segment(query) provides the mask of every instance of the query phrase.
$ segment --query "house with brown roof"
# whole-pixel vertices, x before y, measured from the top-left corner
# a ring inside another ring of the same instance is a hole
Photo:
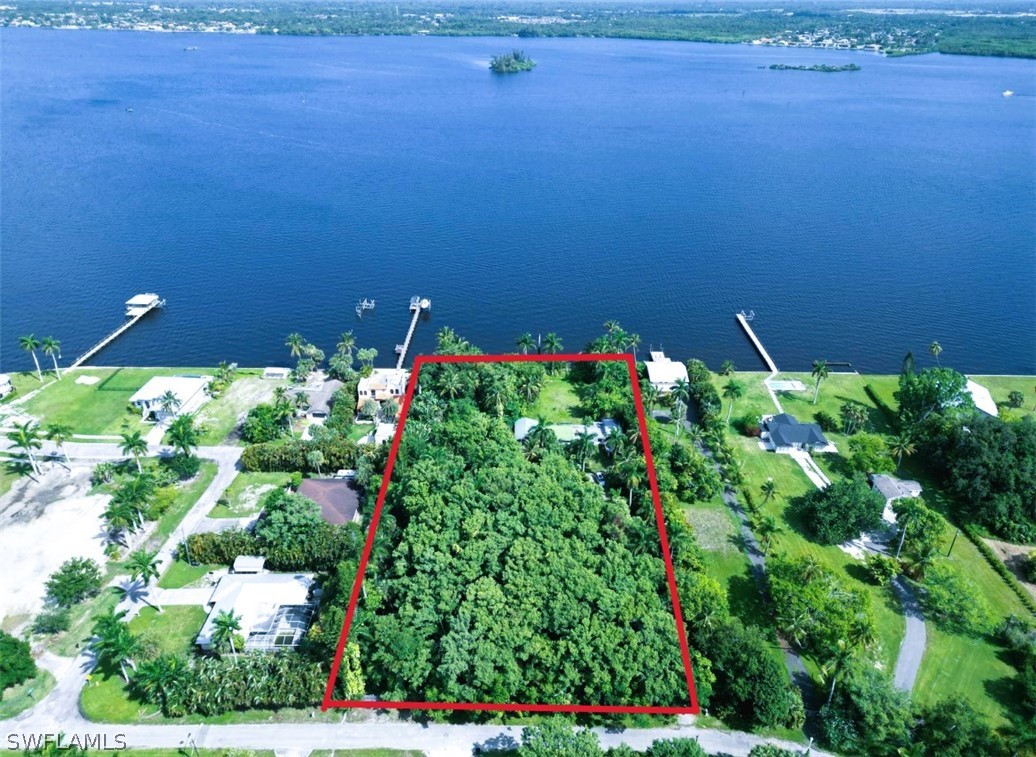
[[[299,494],[317,503],[320,507],[322,519],[331,524],[338,525],[360,521],[359,506],[360,491],[353,477],[347,478],[309,478],[303,480],[298,490]]]

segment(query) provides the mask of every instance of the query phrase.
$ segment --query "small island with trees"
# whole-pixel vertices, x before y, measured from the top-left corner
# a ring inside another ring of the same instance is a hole
[[[525,55],[523,51],[514,50],[510,53],[492,57],[489,68],[495,73],[514,73],[524,71],[530,71],[534,68],[536,64],[532,59]]]
[[[859,71],[863,68],[856,64],[850,64],[835,66],[825,64],[809,65],[811,66],[800,65],[772,64],[769,66],[770,70],[787,71],[800,71],[823,72],[827,73],[834,72],[840,72]]]

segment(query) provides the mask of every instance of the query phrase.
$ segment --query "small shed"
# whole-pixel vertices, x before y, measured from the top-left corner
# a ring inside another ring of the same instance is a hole
[[[274,380],[286,380],[290,377],[291,369],[282,367],[265,367],[262,376],[263,379]]]
[[[233,563],[232,572],[236,574],[259,574],[264,572],[265,561],[265,557],[241,555],[236,558]]]

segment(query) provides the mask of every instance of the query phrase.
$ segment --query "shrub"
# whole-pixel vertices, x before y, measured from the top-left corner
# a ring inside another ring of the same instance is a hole
[[[70,626],[69,609],[55,606],[51,606],[43,609],[35,618],[33,622],[32,629],[33,633],[42,634],[55,634],[67,630]]]
[[[1036,583],[1036,550],[1032,550],[1029,554],[1023,564],[1023,573],[1028,581]]]
[[[191,455],[186,455],[178,453],[170,458],[163,459],[162,463],[170,471],[176,475],[181,481],[193,478],[200,471],[201,461],[197,456]]]
[[[286,472],[317,472],[309,465],[308,453],[319,450],[324,455],[324,466],[331,470],[356,468],[357,445],[346,438],[332,436],[309,441],[293,440],[283,444],[266,443],[250,445],[242,452],[241,465],[245,471]]]
[[[836,433],[841,430],[837,419],[829,413],[825,411],[819,411],[814,414],[814,419],[823,431],[827,433]]]
[[[863,479],[837,480],[825,489],[811,491],[795,500],[794,507],[800,511],[820,544],[838,544],[859,536],[861,532],[870,531],[880,526],[885,502],[879,494],[871,490]]]
[[[899,574],[899,566],[897,562],[894,558],[875,553],[872,553],[867,555],[866,564],[866,569],[870,578],[880,586],[887,586]]]
[[[1001,577],[1030,611],[1036,614],[1036,602],[1025,588],[986,543],[975,527],[966,523],[961,529],[985,558],[987,562]]]
[[[262,403],[250,409],[241,430],[241,437],[248,443],[259,443],[272,441],[282,435],[285,429],[281,421],[281,415],[276,407],[270,404]]]
[[[850,668],[836,689],[831,704],[820,708],[821,730],[826,742],[840,753],[868,755],[896,755],[897,749],[909,745],[912,720],[907,695],[895,688],[887,675],[867,664]]]
[[[296,491],[300,488],[303,478],[302,473],[298,471],[295,471],[291,473],[289,481],[289,486],[292,490]]]
[[[0,629],[0,692],[11,686],[20,684],[36,676],[37,670],[29,644],[10,635]]]
[[[1020,408],[1024,402],[1024,396],[1022,392],[1017,390],[1012,390],[1008,396],[1008,403],[1011,408]]]
[[[114,478],[118,470],[117,466],[111,462],[101,462],[95,466],[91,475],[91,483],[95,486],[111,482]]]
[[[988,603],[975,584],[947,561],[942,560],[933,564],[926,572],[922,586],[921,599],[927,615],[951,632],[978,636],[991,629],[992,613]]]
[[[152,500],[145,512],[145,518],[149,520],[156,520],[162,516],[169,508],[177,498],[177,489],[173,486],[162,486],[156,490]]]
[[[102,578],[100,568],[95,561],[87,558],[73,558],[64,562],[48,579],[45,585],[48,598],[61,607],[67,608],[85,599],[98,593],[102,585]]]

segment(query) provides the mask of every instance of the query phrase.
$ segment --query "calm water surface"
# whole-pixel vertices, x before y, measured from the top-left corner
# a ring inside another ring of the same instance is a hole
[[[2,165],[0,169],[0,362],[6,371],[32,364],[16,345],[19,334],[56,335],[68,360],[122,321],[122,302],[137,291],[157,291],[169,301],[166,311],[147,318],[94,360],[96,364],[193,365],[228,359],[248,366],[285,363],[284,335],[296,329],[330,353],[339,332],[350,328],[387,363],[406,328],[411,294],[432,298],[432,320],[419,328],[415,347],[429,352],[438,326],[449,325],[489,351],[511,350],[517,333],[558,331],[568,348],[578,349],[612,317],[677,358],[734,359],[741,368],[762,368],[732,316],[740,308],[755,309],[758,334],[783,369],[803,369],[814,358],[851,361],[860,371],[896,371],[903,353],[940,340],[946,361],[968,372],[1036,374],[1036,62],[943,56],[890,59],[856,53],[616,40],[522,40],[539,65],[532,74],[495,78],[485,68],[490,55],[512,48],[513,40],[420,38],[293,38],[3,30],[2,45]],[[858,73],[833,74],[769,71],[766,65],[851,62],[864,66]],[[376,315],[355,318],[355,302],[376,297]]]

